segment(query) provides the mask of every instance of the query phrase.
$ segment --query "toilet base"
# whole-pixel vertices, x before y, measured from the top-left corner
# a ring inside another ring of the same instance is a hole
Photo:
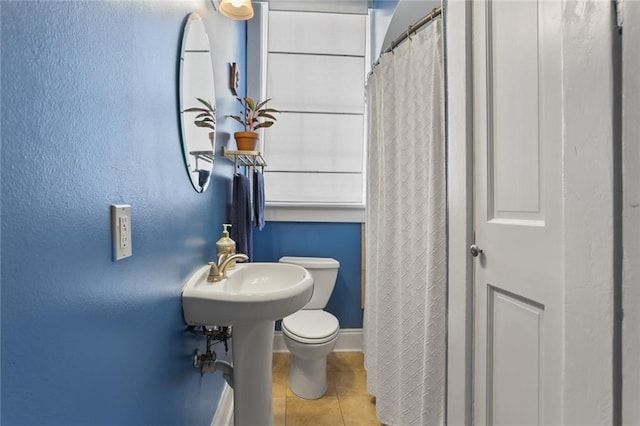
[[[326,392],[328,387],[326,369],[326,356],[315,359],[304,359],[296,356],[292,356],[289,374],[289,384],[292,391],[298,396],[302,398],[311,400],[321,398]]]
[[[305,399],[317,399],[322,397],[327,391],[327,375],[326,370],[328,353],[331,353],[337,341],[337,337],[325,343],[312,345],[298,342],[290,338],[285,334],[285,343],[291,352],[292,356],[289,372],[289,385],[292,391],[298,396]]]

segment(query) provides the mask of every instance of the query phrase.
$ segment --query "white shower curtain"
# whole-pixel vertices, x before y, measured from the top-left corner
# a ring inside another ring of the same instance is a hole
[[[375,396],[379,420],[388,425],[442,425],[444,420],[446,361],[446,215],[444,86],[443,69],[442,20],[437,19],[426,28],[396,48],[395,52],[384,55],[370,76],[367,85],[369,120],[366,238],[366,293],[364,317],[364,348],[368,391]]]

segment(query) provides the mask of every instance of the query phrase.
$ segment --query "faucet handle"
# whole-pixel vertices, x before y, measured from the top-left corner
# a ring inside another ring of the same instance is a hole
[[[207,278],[207,282],[216,282],[219,276],[219,270],[218,266],[216,262],[209,262],[208,265],[210,266],[209,273]]]

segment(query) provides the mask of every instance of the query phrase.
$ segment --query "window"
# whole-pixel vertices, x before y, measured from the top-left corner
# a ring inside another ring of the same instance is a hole
[[[266,58],[266,83],[263,90],[265,97],[273,99],[269,105],[280,110],[277,124],[263,133],[263,153],[268,165],[265,171],[267,206],[301,207],[299,211],[333,207],[364,209],[364,161],[365,132],[364,113],[364,89],[366,73],[368,69],[368,15],[287,11],[268,11],[268,23],[262,28],[267,40],[262,43],[262,58]]]

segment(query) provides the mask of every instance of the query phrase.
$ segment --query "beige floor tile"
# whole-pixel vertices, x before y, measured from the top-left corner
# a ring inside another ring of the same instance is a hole
[[[311,425],[316,426],[338,426],[344,424],[342,418],[340,407],[337,397],[326,397],[316,400],[304,400],[296,397],[287,398],[286,405],[286,426],[307,426]]]
[[[327,362],[327,370],[328,388],[326,394],[318,400],[305,400],[296,396],[291,389],[288,383],[288,376],[291,358],[290,353],[273,353],[273,391],[275,424],[280,426],[279,415],[286,419],[286,426],[305,425],[343,425],[343,419],[351,425],[379,425],[375,416],[375,407],[372,397],[366,392],[366,374],[364,370],[362,353],[330,353]],[[282,400],[286,397],[286,402],[282,406]]]
[[[274,425],[275,426],[285,426],[286,410],[286,398],[274,398],[273,401]]]
[[[364,371],[364,356],[362,352],[332,352],[327,358],[327,365],[328,371]]]
[[[323,396],[324,397],[333,397],[337,396],[335,388],[330,379],[328,379],[328,383],[327,390]],[[287,382],[286,395],[288,397],[294,397],[299,398],[291,389]]]
[[[273,353],[272,366],[273,373],[278,372],[287,372],[289,368],[290,362],[290,357],[291,359],[290,353]]]
[[[369,396],[346,396],[342,397],[339,397],[339,402],[343,419],[345,426],[377,426],[381,425],[376,416],[374,398]]]
[[[275,370],[272,374],[273,379],[272,382],[272,398],[286,398],[287,394],[288,382],[288,372],[275,372]]]
[[[363,371],[332,371],[328,373],[329,381],[334,387],[337,397],[348,396],[369,396],[366,385],[366,373]]]

